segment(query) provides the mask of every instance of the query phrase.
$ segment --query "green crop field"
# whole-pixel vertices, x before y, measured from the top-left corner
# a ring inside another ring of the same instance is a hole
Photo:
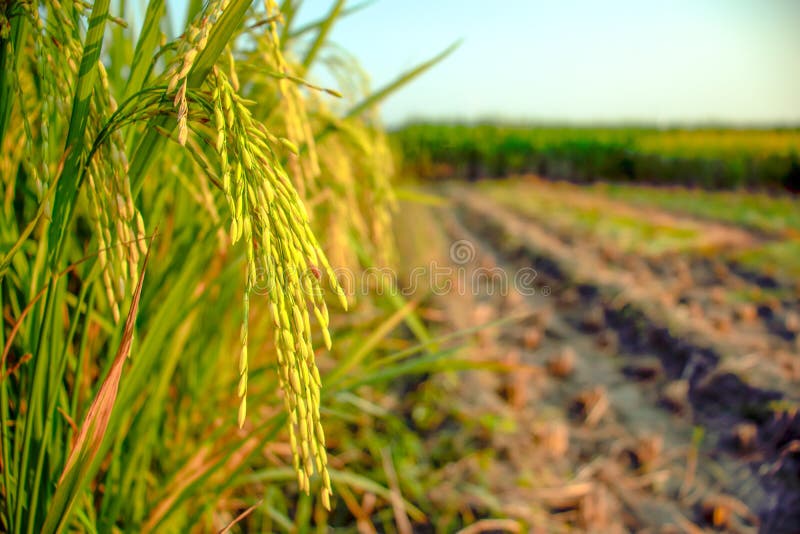
[[[532,174],[583,182],[599,180],[656,184],[686,184],[702,187],[727,188],[747,186],[767,189],[800,187],[800,133],[797,129],[747,130],[702,128],[657,130],[640,127],[595,128],[589,127],[553,127],[419,123],[398,128],[392,135],[409,175],[439,178],[465,177],[472,178]]]

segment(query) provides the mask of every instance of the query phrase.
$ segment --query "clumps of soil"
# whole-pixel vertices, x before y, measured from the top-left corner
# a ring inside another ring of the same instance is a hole
[[[590,333],[596,333],[601,331],[605,326],[605,312],[602,306],[596,305],[588,308],[582,317],[580,325],[583,331]]]
[[[522,342],[525,349],[530,350],[536,350],[540,345],[542,341],[543,336],[541,330],[537,328],[529,328],[524,332]]]
[[[554,420],[546,423],[535,426],[533,430],[533,434],[535,439],[551,458],[560,458],[564,456],[569,449],[570,443],[570,433],[568,425],[559,420]]]
[[[764,489],[767,499],[751,499],[724,482],[714,487],[702,476],[717,480],[710,467],[702,473],[703,459],[725,458],[744,468],[752,461],[754,484],[769,484],[769,476],[794,483],[800,470],[800,428],[796,421],[770,420],[765,406],[782,395],[765,389],[771,386],[742,366],[727,366],[745,358],[716,342],[737,343],[760,362],[779,364],[790,377],[797,350],[790,344],[800,336],[799,306],[786,300],[759,298],[757,302],[740,302],[751,289],[739,271],[722,261],[685,256],[643,261],[617,249],[607,249],[601,263],[592,263],[592,245],[579,240],[569,243],[555,235],[551,246],[547,232],[533,231],[534,240],[527,240],[526,226],[514,224],[513,215],[463,206],[457,214],[487,243],[499,246],[507,260],[534,267],[554,290],[546,306],[556,315],[553,322],[570,325],[565,334],[556,324],[530,324],[512,334],[521,354],[510,359],[530,357],[545,363],[540,376],[551,400],[567,405],[572,421],[570,425],[536,427],[531,439],[552,458],[567,454],[600,463],[609,462],[623,469],[629,478],[640,478],[657,487],[650,472],[656,466],[669,477],[675,462],[674,435],[667,434],[669,447],[657,433],[630,442],[630,427],[641,424],[617,384],[587,372],[585,348],[593,345],[625,358],[621,374],[638,385],[625,383],[626,387],[648,390],[648,397],[674,414],[675,429],[697,424],[704,426],[709,438],[701,445],[699,474],[688,500],[673,500],[674,495],[657,497],[703,526],[724,530],[753,527],[757,522],[741,502],[727,496],[706,495],[707,490],[734,492],[759,511],[766,527],[786,515],[797,519],[798,493],[780,481],[773,490]],[[553,513],[577,526],[592,518],[602,522],[608,514],[609,486],[593,480],[560,487],[552,496]],[[503,396],[512,407],[535,406],[514,391],[523,386],[507,380]],[[613,284],[620,265],[627,269],[624,279],[635,291],[625,292]],[[608,443],[619,441],[626,438],[623,458],[608,456]],[[655,525],[648,513],[623,524]],[[552,349],[565,341],[577,347],[581,358],[570,348]],[[573,276],[580,266],[589,268],[591,276]],[[605,502],[606,509],[593,513],[597,502]],[[638,508],[621,496],[626,510]],[[689,324],[688,330],[673,327],[673,315],[677,324]],[[586,528],[601,529],[600,523],[585,523]],[[757,340],[766,340],[762,348],[753,349]],[[678,523],[680,531],[693,531],[686,525]],[[727,466],[718,468],[726,476]],[[695,506],[688,515],[686,506]],[[620,525],[619,518],[609,524]]]
[[[620,518],[623,513],[623,505],[605,483],[595,479],[577,481],[561,487],[544,489],[537,492],[535,498],[542,501],[548,506],[550,513],[566,520],[575,527],[582,531],[619,532]]]
[[[535,400],[532,394],[536,386],[541,390],[541,380],[545,372],[540,367],[528,364],[523,362],[520,351],[516,349],[510,349],[502,360],[504,364],[508,366],[509,370],[505,375],[499,394],[510,406],[517,410],[523,410],[531,402]]]
[[[662,434],[653,434],[638,437],[633,444],[624,448],[623,453],[634,470],[645,472],[652,470],[660,462],[663,457],[664,449],[664,440]]]
[[[793,311],[791,311],[786,313],[784,317],[784,328],[788,331],[796,334],[800,333],[800,314]]]
[[[717,312],[712,314],[708,318],[712,326],[718,333],[722,334],[726,334],[732,331],[732,323],[731,319],[728,315],[723,312]]]
[[[668,383],[662,388],[659,400],[660,404],[670,411],[677,414],[683,414],[688,412],[690,407],[689,400],[689,382],[685,379],[678,379]]]
[[[566,378],[574,373],[576,362],[576,354],[572,347],[566,346],[557,353],[548,359],[546,366],[548,372],[551,376],[562,379]]]
[[[616,354],[619,349],[619,338],[615,330],[611,329],[605,329],[595,337],[595,343],[597,347],[612,354]]]
[[[660,377],[663,373],[663,367],[660,359],[656,357],[640,357],[635,359],[630,363],[625,365],[622,369],[624,375],[634,380],[643,382],[652,381]]]
[[[733,444],[740,453],[749,453],[754,451],[757,447],[758,433],[758,426],[751,422],[743,422],[735,425],[732,431],[732,436]]]
[[[596,386],[596,387],[582,391],[573,400],[570,407],[570,413],[575,417],[579,418],[586,426],[591,427],[597,425],[607,413],[610,405],[608,394],[606,388],[602,386]]]
[[[747,323],[753,323],[758,317],[758,309],[754,304],[750,303],[741,303],[736,306],[735,312],[735,318],[739,321]]]

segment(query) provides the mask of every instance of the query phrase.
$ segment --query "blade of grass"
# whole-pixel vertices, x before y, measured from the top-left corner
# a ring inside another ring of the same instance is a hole
[[[188,27],[190,23],[197,15],[203,7],[203,0],[189,0],[189,4],[186,13],[186,18],[184,22],[184,27]]]
[[[422,320],[414,308],[404,317],[404,321],[419,342],[427,343],[431,341],[431,336],[427,328]],[[396,293],[391,293],[387,296],[390,302],[396,309],[402,309],[406,304],[404,297]],[[436,349],[436,345],[434,344],[429,346],[434,350]]]
[[[430,341],[431,337],[423,322],[413,308],[405,314],[404,319],[405,323],[420,342],[426,342]],[[396,291],[386,280],[381,277],[380,283],[382,284],[381,290],[381,294],[386,295],[386,298],[390,305],[397,310],[403,309],[407,303],[407,299]],[[366,250],[356,242],[352,242],[353,246],[362,265],[367,266],[374,267],[372,260]],[[421,295],[418,300],[422,299]],[[435,350],[435,346],[431,347]]]
[[[65,527],[75,500],[81,492],[97,467],[97,458],[115,403],[124,365],[129,356],[133,340],[134,328],[149,255],[149,249],[144,259],[138,283],[134,292],[125,324],[122,339],[112,367],[99,390],[86,415],[78,435],[66,462],[54,496],[46,516],[44,524],[40,532],[44,534],[59,532]]]
[[[392,495],[389,489],[365,477],[349,471],[335,469],[330,471],[331,480],[336,484],[343,484],[367,492],[371,492],[383,498],[388,502],[391,502]],[[425,515],[420,509],[404,499],[403,502],[409,517],[416,521],[421,522],[425,521]]]
[[[451,205],[452,201],[446,197],[414,188],[398,186],[394,190],[395,196],[399,202],[403,200],[433,207],[441,207]]]
[[[187,499],[192,490],[196,489],[212,475],[217,472],[234,456],[241,453],[245,446],[251,443],[253,436],[244,436],[236,446],[229,447],[216,457],[214,461],[200,466],[200,473],[193,474],[189,480],[182,480],[186,477],[180,476],[180,471],[175,478],[177,482],[174,494],[164,496],[163,500],[159,502],[143,527],[144,531],[157,531],[168,517],[177,510],[179,505]],[[281,412],[269,419],[255,434],[264,433],[264,437],[255,441],[260,442],[267,442],[273,439],[285,424],[288,418],[285,413]],[[240,460],[243,464],[245,459],[255,451],[258,447],[251,447]],[[292,471],[295,478],[297,473]]]
[[[43,323],[38,333],[38,339],[35,354],[43,356],[34,359],[33,382],[28,398],[29,411],[24,425],[15,425],[16,430],[22,429],[21,434],[22,447],[17,447],[15,451],[21,453],[21,460],[13,462],[17,467],[18,479],[16,484],[17,492],[15,496],[14,531],[19,532],[23,525],[21,520],[23,507],[29,499],[24,498],[26,488],[25,483],[29,467],[28,461],[31,450],[31,441],[34,434],[41,436],[43,430],[39,427],[34,431],[35,425],[43,425],[42,418],[44,411],[40,406],[46,396],[46,373],[49,355],[44,349],[48,328],[55,320],[48,312],[57,308],[56,303],[60,297],[57,290],[59,280],[68,273],[76,271],[77,267],[84,262],[95,256],[93,254],[83,258],[51,277],[47,285],[34,295],[26,306],[20,313],[16,322],[10,332],[3,351],[2,360],[4,366],[12,346],[12,342],[22,326],[26,315],[36,308],[38,302],[46,294],[48,298],[44,308],[44,318],[51,318]],[[41,484],[42,480],[33,480],[34,485]],[[5,376],[0,376],[0,381],[5,382]]]
[[[391,494],[391,505],[394,513],[396,526],[399,534],[413,534],[413,529],[405,509],[404,500],[400,490],[398,477],[391,457],[391,451],[388,447],[384,447],[381,451],[382,465],[388,481]]]
[[[417,306],[417,302],[413,301],[409,301],[402,307],[396,311],[376,328],[370,334],[359,347],[339,362],[335,369],[327,375],[326,379],[327,385],[335,384],[345,375],[357,365]]]
[[[100,57],[106,20],[107,20],[110,0],[96,0],[92,9],[75,91],[65,148],[66,157],[62,175],[59,179],[53,204],[52,219],[49,235],[50,254],[49,261],[52,272],[58,270],[67,229],[70,223],[82,175],[82,169],[87,148],[84,138],[90,112],[90,101],[97,76],[97,63]]]
[[[280,35],[280,41],[283,47],[285,46],[289,32],[294,21],[295,15],[300,6],[301,2],[296,3],[292,0],[283,0],[279,6],[279,10],[283,19],[283,23]]]
[[[264,503],[263,499],[259,499],[258,501],[246,509],[236,517],[222,529],[219,532],[219,534],[226,534],[231,531],[233,527],[244,519]]]
[[[346,113],[345,118],[355,117],[374,106],[399,89],[443,60],[456,50],[460,45],[462,41],[456,41],[443,51],[432,58],[407,71],[385,86],[368,96]]]
[[[165,5],[164,0],[150,0],[147,9],[141,32],[135,48],[130,74],[128,78],[122,100],[126,100],[136,92],[143,88],[146,77],[152,66],[153,56],[158,46],[160,38],[159,22],[165,14]]]
[[[289,517],[271,505],[265,506],[265,510],[268,516],[286,532],[293,532],[294,526]]]
[[[303,71],[307,72],[315,60],[328,36],[334,24],[339,17],[346,0],[336,0],[326,16],[316,28],[317,34],[305,55],[301,63],[303,67]]]
[[[315,30],[325,23],[327,17],[321,18],[306,24],[293,31],[289,31],[286,39],[282,40],[283,43],[287,43],[292,40],[302,36],[307,33],[311,32]],[[373,4],[376,0],[367,0],[351,7],[346,7],[340,11],[338,19],[340,20],[361,10]]]
[[[437,368],[444,359],[449,358],[459,351],[461,347],[458,347],[420,356],[414,359],[400,362],[389,366],[385,366],[372,372],[362,372],[356,377],[350,377],[335,385],[338,391],[351,390],[363,385],[370,384],[375,384],[405,375],[424,373]],[[449,363],[454,366],[462,362],[459,360],[450,360]]]
[[[14,99],[10,96],[14,90],[12,80],[8,77],[16,75],[11,65],[15,64],[19,55],[22,51],[23,45],[27,35],[28,21],[24,15],[10,17],[9,21],[11,25],[10,39],[0,38],[0,146],[4,140],[6,129],[10,119]]]
[[[394,80],[383,87],[369,95],[357,104],[346,113],[343,118],[346,119],[356,117],[378,104],[392,94],[435,65],[443,60],[457,49],[460,45],[461,41],[456,41],[441,53],[411,69],[402,74]],[[337,129],[337,122],[330,122],[315,135],[315,140],[320,141]],[[300,147],[300,153],[304,153],[309,147],[305,144]]]
[[[55,378],[52,382],[62,382],[68,359],[67,354],[68,346],[71,342],[77,330],[81,313],[89,293],[93,289],[97,271],[93,270],[81,287],[64,345],[59,358],[50,361],[50,365],[55,371]],[[45,415],[45,426],[43,436],[50,436],[56,415],[56,407],[60,395],[51,394]],[[30,518],[36,518],[39,505],[45,505],[38,501],[39,493],[42,484],[34,484],[31,494],[28,513]],[[45,479],[44,468],[47,448],[41,446],[33,480],[39,481]],[[36,521],[32,519],[28,521],[28,534],[33,534]],[[47,494],[43,491],[42,500],[46,501]]]
[[[6,519],[12,517],[14,508],[14,499],[16,492],[12,490],[9,471],[11,468],[11,464],[9,452],[11,448],[10,428],[8,424],[9,420],[9,399],[8,382],[4,379],[6,375],[6,370],[5,357],[0,364],[0,433],[2,433],[2,454],[1,458],[4,466],[2,470],[3,478],[3,486],[5,490],[6,497],[3,502],[5,510]],[[0,284],[0,309],[5,309],[4,293],[2,284]],[[0,343],[4,348],[6,345],[5,332],[5,328],[0,328]]]
[[[47,292],[49,288],[46,287],[40,290],[30,301],[22,311],[11,330],[4,346],[2,355],[0,358],[4,364],[11,349],[11,344],[22,325],[25,316],[32,311],[35,305]],[[81,264],[94,258],[99,252],[88,255],[73,263],[63,270],[52,277],[56,281],[67,274],[75,271]],[[0,376],[0,381],[4,378]],[[155,234],[149,237],[152,238]]]
[[[531,315],[529,314],[520,314],[499,319],[480,325],[460,330],[434,338],[376,360],[369,363],[365,368],[367,370],[379,369],[387,366],[392,363],[414,355],[430,348],[438,346],[446,342],[462,338],[487,328],[499,326],[521,320]]]

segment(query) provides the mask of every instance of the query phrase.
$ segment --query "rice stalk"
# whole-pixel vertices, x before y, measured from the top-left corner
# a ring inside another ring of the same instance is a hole
[[[300,490],[317,493],[317,514],[298,514],[297,523],[328,517],[319,510],[331,507],[331,486],[320,407],[322,378],[315,362],[314,345],[332,346],[328,297],[335,293],[343,307],[349,304],[331,266],[365,266],[389,249],[387,222],[392,209],[388,147],[375,118],[363,113],[342,120],[342,103],[364,101],[360,96],[331,103],[325,95],[341,96],[336,90],[319,87],[294,52],[300,48],[288,11],[269,1],[256,8],[247,0],[191,1],[187,29],[170,41],[160,33],[172,11],[169,2],[149,0],[135,47],[123,22],[133,8],[115,0],[43,2],[0,0],[0,238],[4,251],[0,273],[0,304],[14,326],[0,330],[6,356],[0,366],[1,530],[18,533],[59,526],[65,529],[107,531],[147,528],[184,531],[193,524],[212,525],[208,510],[230,506],[229,495],[247,490],[235,474],[268,461],[257,453],[276,440],[287,441]],[[68,487],[60,475],[78,465],[66,447],[89,416],[105,377],[120,378],[114,411],[92,441],[93,468]],[[147,229],[159,228],[137,325],[118,324],[138,285]],[[131,327],[137,332],[134,356],[122,372],[113,356]],[[314,61],[327,61],[331,49],[321,23],[301,29],[304,36],[317,31]],[[214,453],[201,476],[184,481],[194,450]],[[238,429],[218,409],[238,397]],[[357,326],[336,327],[338,336],[361,335]],[[285,504],[295,495],[282,482],[278,493]],[[224,357],[236,351],[237,365]]]

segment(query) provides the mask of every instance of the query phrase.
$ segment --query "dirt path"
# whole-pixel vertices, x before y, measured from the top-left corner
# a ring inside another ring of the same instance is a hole
[[[547,533],[576,528],[599,532],[690,532],[712,527],[733,532],[791,532],[800,523],[795,445],[800,424],[796,413],[781,413],[774,404],[794,400],[786,392],[797,392],[797,377],[781,358],[780,350],[790,354],[796,340],[770,322],[785,306],[768,318],[766,310],[751,310],[720,297],[717,286],[745,288],[752,282],[714,263],[680,256],[655,261],[565,239],[538,222],[514,213],[464,188],[449,191],[457,206],[434,211],[433,220],[444,230],[444,241],[471,247],[465,257],[449,254],[457,288],[434,298],[446,318],[443,330],[462,330],[508,316],[527,316],[522,322],[485,329],[477,337],[473,358],[503,363],[514,370],[507,374],[470,371],[458,385],[466,414],[492,413],[510,422],[509,430],[477,435],[497,456],[477,474],[474,464],[453,477],[480,478],[492,494],[475,505],[490,505]],[[531,266],[537,270],[535,285],[520,294],[511,287],[500,287],[490,273],[517,273]],[[730,323],[726,332],[717,318],[725,316]]]

